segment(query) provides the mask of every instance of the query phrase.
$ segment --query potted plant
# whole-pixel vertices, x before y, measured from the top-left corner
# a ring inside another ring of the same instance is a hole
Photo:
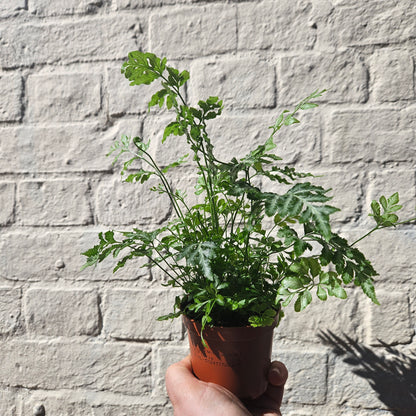
[[[299,122],[296,114],[318,106],[313,101],[325,92],[317,90],[301,101],[292,111],[284,110],[270,127],[268,138],[241,159],[219,160],[207,130],[207,124],[222,114],[223,104],[217,97],[210,97],[194,107],[186,103],[182,90],[190,75],[187,71],[180,72],[153,54],[136,51],[130,53],[121,70],[133,86],[160,81],[162,88],[151,97],[148,108],[165,106],[176,114],[176,119],[165,127],[162,142],[168,141],[170,135],[185,136],[189,153],[167,166],[159,166],[149,152],[150,142],[140,137],[123,137],[113,145],[109,154],[128,155],[121,172],[126,182],[144,183],[151,177],[156,177],[160,183],[151,190],[167,195],[175,216],[160,227],[151,231],[134,228],[128,231],[110,231],[99,233],[99,243],[83,253],[87,258],[84,267],[95,265],[111,255],[118,258],[114,273],[136,257],[146,257],[150,267],[159,267],[168,277],[166,285],[182,289],[183,294],[177,297],[171,313],[159,318],[166,319],[182,316],[189,333],[194,373],[200,378],[222,384],[242,398],[253,398],[262,394],[266,387],[265,375],[270,363],[272,331],[283,315],[283,309],[293,301],[295,310],[302,311],[311,303],[313,291],[324,302],[329,295],[344,299],[348,296],[343,286],[351,284],[359,286],[374,303],[378,304],[374,288],[374,278],[377,274],[371,264],[354,244],[376,230],[401,224],[396,213],[400,208],[398,193],[371,203],[371,215],[375,221],[374,228],[352,244],[331,230],[330,215],[339,210],[330,205],[329,190],[311,183],[313,174],[298,172],[294,167],[286,166],[275,153],[274,137],[283,128]],[[184,192],[173,188],[168,178],[168,172],[185,163],[193,163],[197,176],[195,191],[202,201],[191,207]],[[264,191],[261,185],[266,183],[279,184],[280,192]],[[246,342],[259,341],[258,345],[244,347]],[[131,171],[134,162],[139,162],[139,169]],[[239,373],[238,365],[242,363],[245,374]]]

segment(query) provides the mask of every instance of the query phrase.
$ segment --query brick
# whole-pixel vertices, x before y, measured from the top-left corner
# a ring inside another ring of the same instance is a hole
[[[189,0],[116,0],[116,6],[117,10],[130,9],[144,8],[153,7],[158,7],[166,5],[185,4],[189,2]]]
[[[146,113],[148,110],[148,104],[153,94],[162,88],[157,80],[151,85],[130,86],[130,83],[120,71],[121,66],[118,67],[111,67],[107,68],[107,82],[109,109],[110,115],[116,117],[123,114],[133,114]],[[158,106],[158,114],[161,114]]]
[[[383,290],[377,290],[377,296],[381,306],[370,304],[370,330],[369,341],[371,345],[386,345],[407,344],[411,342],[414,335],[415,331],[410,318],[409,296],[403,291],[395,288],[389,291]]]
[[[254,108],[262,108],[273,107],[275,104],[275,68],[267,62],[254,60],[248,64],[247,59],[235,58],[233,59],[224,59],[206,62],[196,61],[191,64],[191,102],[197,102],[201,99],[206,99],[210,96],[218,96],[224,103],[225,109]]]
[[[96,208],[98,223],[109,225],[127,225],[131,224],[140,225],[147,225],[150,223],[162,223],[170,214],[171,205],[167,196],[150,190],[151,186],[156,186],[159,182],[155,180],[150,180],[144,184],[122,182],[118,178],[109,183],[102,183],[98,186],[96,200]]]
[[[62,15],[80,13],[92,13],[97,12],[104,2],[97,2],[93,0],[57,0],[52,3],[47,0],[31,0],[29,3],[29,12],[34,14],[43,16],[58,15]]]
[[[15,184],[8,182],[0,182],[0,208],[1,206],[0,215],[0,225],[6,225],[11,223],[14,221],[15,201]]]
[[[0,383],[7,386],[17,386],[32,389],[58,390],[63,389],[83,389],[92,391],[103,390],[108,392],[141,395],[151,395],[151,378],[150,347],[131,343],[112,343],[86,342],[82,344],[61,342],[47,342],[11,341],[0,343],[0,349],[2,353],[2,359],[0,363]]]
[[[164,10],[152,13],[150,20],[150,48],[155,54],[177,59],[185,57],[191,57],[221,53],[233,51],[237,48],[236,10],[235,6],[229,5],[210,5],[187,8],[183,7],[177,10]]]
[[[79,254],[99,243],[98,231],[86,231],[82,233],[72,233],[65,236],[63,241],[66,252],[65,258],[68,265],[67,269],[67,274],[69,278],[80,280],[97,281],[134,281],[136,284],[146,288],[152,285],[152,276],[148,267],[144,267],[148,264],[147,258],[137,258],[127,262],[125,266],[113,274],[113,270],[117,263],[125,254],[123,250],[116,259],[111,256],[103,262],[96,266],[81,270],[86,258]]]
[[[11,392],[7,391],[1,391],[0,389],[0,414],[6,416],[15,416],[17,415],[16,410],[17,412],[15,398],[15,394]]]
[[[128,51],[135,50],[147,45],[147,37],[141,34],[140,21],[137,16],[104,17],[87,17],[78,19],[74,22],[24,23],[17,25],[13,22],[4,24],[0,30],[2,41],[0,45],[0,54],[3,68],[11,68],[36,64],[64,62],[70,62],[102,60],[125,59]]]
[[[398,202],[404,207],[396,213],[402,221],[403,220],[415,217],[415,203],[414,203],[416,196],[416,179],[415,172],[410,170],[400,170],[396,169],[392,170],[384,169],[381,171],[370,171],[368,175],[369,183],[367,193],[366,214],[370,212],[371,201],[376,199],[377,201],[383,195],[387,197],[391,196],[394,192],[399,192],[400,201]],[[374,220],[372,218],[368,218],[369,223],[374,224]]]
[[[322,41],[321,47],[327,46],[338,47],[387,44],[390,43],[397,43],[412,39],[415,33],[416,11],[411,0],[404,0],[396,3],[384,1],[380,1],[364,2],[351,4],[351,2],[347,3],[348,7],[336,7],[326,20],[320,24],[318,23],[318,36]]]
[[[167,406],[158,406],[134,405],[130,406],[116,405],[104,405],[94,409],[93,414],[95,416],[112,416],[116,415],[125,416],[136,416],[140,415],[153,416],[170,416],[172,413]]]
[[[318,407],[316,406],[308,406],[308,407],[297,405],[292,406],[292,405],[287,406],[283,405],[282,410],[285,416],[315,416],[318,410],[320,416],[335,416],[333,415],[342,416],[390,416],[393,414],[386,410],[379,410],[360,408],[349,407],[346,405],[337,406],[332,404],[327,404]],[[292,411],[291,409],[297,409]]]
[[[75,416],[139,416],[143,415],[150,416],[167,416],[172,413],[167,413],[167,406],[163,405],[156,397],[145,397],[144,399],[138,395],[127,395],[113,394],[107,391],[99,391],[93,392],[85,390],[65,390],[55,391],[31,390],[22,397],[23,404],[21,416],[34,416],[36,410],[43,406],[45,410],[46,415]],[[146,403],[139,403],[142,401]]]
[[[4,17],[9,15],[16,14],[19,10],[27,8],[26,7],[26,0],[16,0],[12,2],[1,2],[0,5],[0,16]]]
[[[27,82],[28,110],[28,117],[30,121],[81,121],[98,114],[101,107],[101,97],[100,93],[101,87],[100,78],[89,74],[74,74],[39,74],[29,76]]]
[[[57,269],[54,264],[56,262],[63,262],[62,257],[64,244],[61,236],[55,233],[38,234],[37,236],[30,233],[5,233],[0,236],[0,249],[3,254],[0,258],[0,276],[7,279],[16,280],[25,280],[29,281],[33,280],[42,279],[50,280],[59,277],[59,272],[66,269],[62,268]],[[20,261],[23,252],[26,261]]]
[[[154,390],[158,397],[165,398],[167,399],[168,397],[165,384],[165,375],[167,370],[169,366],[181,360],[189,354],[189,346],[187,336],[183,342],[183,346],[162,346],[158,347],[154,353],[152,364],[153,364],[152,371],[154,379]]]
[[[175,120],[174,116],[170,114],[164,114],[160,115],[149,115],[144,119],[143,128],[143,137],[145,141],[150,140],[151,143],[149,148],[149,152],[152,156],[159,166],[166,166],[187,154],[191,153],[188,145],[185,136],[176,136],[172,135],[167,138],[165,143],[162,143],[162,140],[165,127],[171,122]]]
[[[326,194],[333,197],[329,204],[342,210],[330,216],[331,221],[348,223],[357,222],[363,209],[362,204],[364,195],[363,188],[364,178],[360,173],[348,171],[334,170],[330,171],[314,171],[313,174],[318,176],[315,178],[305,178],[315,184],[331,190]]]
[[[374,95],[374,99],[378,102],[395,102],[401,100],[411,100],[415,98],[415,91],[413,85],[414,64],[412,56],[405,50],[383,49],[377,51],[371,58],[371,69],[372,89]]]
[[[18,329],[20,325],[21,315],[21,290],[13,288],[5,287],[0,287],[0,335],[8,335],[14,333]]]
[[[288,416],[313,416],[313,413],[305,411],[296,411],[288,413]]]
[[[327,396],[328,358],[326,353],[318,352],[306,352],[303,350],[281,350],[274,348],[272,355],[272,360],[278,360],[284,363],[288,369],[289,377],[285,387],[285,392],[284,401],[289,403],[312,404],[325,404]]]
[[[330,331],[337,334],[342,333],[346,333],[359,339],[364,339],[365,328],[362,323],[366,311],[358,304],[357,297],[363,298],[362,294],[347,288],[348,299],[344,300],[332,297],[328,297],[326,301],[322,302],[313,294],[313,301],[302,314],[294,311],[293,302],[284,309],[285,315],[275,332],[276,339],[284,339],[308,342],[320,342],[319,331]],[[331,319],[327,319],[330,315]]]
[[[0,121],[19,121],[22,116],[22,104],[23,84],[21,76],[14,74],[0,74],[0,90],[2,93],[2,99],[0,102]]]
[[[309,1],[290,1],[286,0],[278,2],[270,1],[260,2],[252,2],[244,3],[238,6],[238,49],[243,50],[257,50],[261,49],[284,50],[300,50],[311,49],[315,43],[316,39],[316,30],[311,26],[312,12],[312,3]]]
[[[52,126],[48,127],[38,126],[4,127],[2,131],[10,140],[0,141],[0,172],[4,173],[49,172],[75,172],[112,171],[112,157],[105,157],[115,139],[119,139],[122,132],[133,131],[140,131],[140,122],[136,121],[123,120],[122,124],[116,124],[106,129],[98,123],[78,123]]]
[[[279,98],[279,102],[293,104],[308,96],[315,90],[327,89],[328,91],[318,100],[333,103],[359,103],[366,102],[368,98],[368,72],[362,58],[357,53],[349,52],[335,54],[323,53],[319,55],[305,55],[293,57],[285,57],[281,59],[278,94]]]
[[[83,181],[77,180],[49,180],[45,181],[24,181],[19,184],[18,193],[18,199],[20,207],[19,215],[25,225],[85,225],[92,222],[92,215],[87,195],[88,193],[88,184]]]
[[[145,286],[150,280],[149,269],[140,267],[146,262],[139,260],[128,262],[126,266],[114,275],[112,271],[117,262],[112,257],[95,268],[80,269],[85,262],[85,257],[80,254],[98,243],[98,231],[72,232],[38,232],[34,233],[26,232],[4,233],[0,235],[0,276],[7,279],[22,281],[33,281],[72,280],[83,281],[140,280]],[[22,254],[24,252],[24,261],[20,261]]]
[[[411,128],[416,129],[416,119],[415,114],[416,108],[416,104],[411,104],[409,103],[402,111],[402,122],[404,127],[407,128]]]
[[[215,148],[215,154],[228,160],[233,157],[240,158],[245,156],[259,145],[264,144],[268,138],[271,131],[268,127],[274,124],[277,117],[277,112],[267,116],[255,116],[251,115],[243,116],[230,116],[224,115],[208,124],[208,131]],[[301,123],[284,128],[277,133],[274,140],[277,146],[274,152],[283,159],[283,163],[297,163],[300,171],[303,165],[313,165],[319,162],[320,158],[320,137],[319,118],[316,113],[305,113],[300,116]]]
[[[414,249],[416,241],[416,232],[409,230],[390,229],[392,230],[379,230],[369,237],[359,242],[357,246],[366,256],[372,263],[375,269],[381,275],[377,277],[377,281],[388,283],[394,282],[398,284],[411,283],[414,279],[414,271],[416,267],[416,259],[414,255]],[[365,234],[370,228],[362,230],[357,237]]]
[[[178,339],[182,332],[180,319],[158,322],[157,318],[162,315],[172,312],[175,298],[179,293],[175,290],[145,290],[118,289],[114,290],[110,290],[107,294],[104,306],[105,311],[104,316],[104,331],[109,334],[112,338],[131,340],[163,340]]]
[[[381,163],[390,162],[411,161],[416,151],[416,142],[412,130],[405,128],[398,130],[399,126],[398,112],[382,110],[376,111],[365,111],[367,112],[357,111],[334,112],[331,118],[327,137],[324,137],[324,148],[329,148],[331,162],[335,163],[352,162],[377,162]]]
[[[378,386],[375,392],[371,385],[373,377],[378,377],[383,385],[388,381],[381,381],[380,374],[380,369],[372,368],[372,365],[379,365],[386,362],[384,357],[376,358],[381,354],[375,353],[371,354],[371,350],[361,348],[362,351],[367,352],[363,357],[350,358],[347,363],[347,357],[343,360],[337,359],[335,363],[333,376],[330,380],[331,401],[339,405],[357,407],[361,408],[386,409],[386,405],[383,401],[382,397],[378,397],[377,391],[380,391]],[[358,360],[366,360],[362,366],[357,364]]]
[[[97,335],[100,330],[100,319],[97,294],[94,290],[74,289],[76,290],[56,288],[56,289],[32,288],[26,292],[25,301],[25,309],[28,331],[36,335],[57,336]]]
[[[48,392],[33,390],[30,393],[30,397],[24,399],[22,416],[32,416],[43,406],[46,415],[54,415],[58,414],[61,416],[71,416],[75,415],[80,416],[93,416],[93,408],[84,397],[79,398],[74,395],[76,397],[72,397],[70,393],[66,392]]]

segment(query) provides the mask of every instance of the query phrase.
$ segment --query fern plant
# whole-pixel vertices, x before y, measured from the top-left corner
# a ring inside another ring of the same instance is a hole
[[[109,154],[115,155],[115,160],[127,156],[121,172],[125,181],[143,184],[152,177],[157,178],[159,184],[151,190],[168,195],[175,217],[151,232],[136,228],[128,231],[109,231],[99,234],[98,244],[83,253],[87,258],[84,267],[95,265],[110,256],[117,258],[114,273],[136,257],[146,257],[150,267],[158,267],[168,276],[167,285],[182,288],[183,294],[177,297],[172,312],[160,319],[174,318],[184,314],[207,325],[228,326],[265,326],[273,324],[276,315],[293,301],[295,310],[300,312],[311,303],[314,294],[324,302],[329,295],[343,299],[348,296],[343,286],[350,284],[358,285],[374,303],[378,303],[374,288],[374,279],[377,274],[370,262],[354,245],[358,241],[351,243],[331,230],[330,215],[339,210],[330,204],[329,190],[311,183],[312,174],[299,172],[292,167],[285,165],[275,153],[274,137],[282,129],[298,122],[298,113],[318,106],[313,100],[319,98],[326,90],[315,91],[290,110],[284,110],[270,127],[268,138],[244,157],[223,161],[214,153],[214,147],[207,131],[207,123],[221,115],[223,104],[217,97],[210,97],[193,108],[184,99],[183,89],[190,76],[187,71],[180,72],[153,54],[136,51],[130,53],[121,70],[132,86],[160,82],[162,88],[150,98],[149,109],[154,106],[165,107],[177,116],[164,130],[162,142],[169,142],[173,136],[184,136],[188,145],[187,154],[175,162],[166,166],[159,166],[149,152],[150,142],[144,138],[123,136],[113,145]],[[171,187],[168,176],[171,171],[184,163],[192,163],[196,170],[195,193],[203,196],[203,202],[190,206],[184,193]],[[378,229],[398,225],[399,221],[396,213],[400,208],[399,197],[396,193],[388,198],[382,197],[371,205],[375,226],[367,235]],[[276,182],[283,191],[279,193],[262,190],[258,183]],[[132,172],[133,165],[138,162],[140,168]]]

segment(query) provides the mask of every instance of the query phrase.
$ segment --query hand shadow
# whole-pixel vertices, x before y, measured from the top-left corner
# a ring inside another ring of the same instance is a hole
[[[416,355],[406,355],[400,352],[395,348],[379,341],[382,345],[382,349],[378,348],[373,350],[352,339],[344,334],[343,337],[338,337],[330,331],[322,332],[317,336],[326,344],[329,345],[337,356],[343,357],[343,361],[353,367],[353,373],[367,380],[381,402],[383,402],[394,416],[416,416]]]

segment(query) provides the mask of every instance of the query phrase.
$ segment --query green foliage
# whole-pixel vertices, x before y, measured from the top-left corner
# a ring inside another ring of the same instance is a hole
[[[181,92],[189,77],[189,73],[167,66],[167,60],[159,58],[153,54],[136,51],[129,54],[128,61],[122,65],[122,72],[132,85],[150,84],[159,80],[162,88],[150,98],[149,109],[154,106],[165,107],[174,112],[176,118],[164,128],[162,143],[169,143],[176,136],[184,136],[188,145],[188,153],[167,166],[159,166],[148,151],[150,144],[139,137],[130,138],[126,136],[115,142],[110,151],[116,161],[123,155],[128,155],[121,172],[125,181],[144,184],[152,177],[160,182],[151,190],[167,195],[173,208],[173,218],[156,230],[146,231],[135,228],[130,231],[100,233],[98,244],[83,253],[87,258],[84,267],[96,265],[111,255],[117,259],[114,271],[120,269],[129,261],[139,257],[148,258],[148,266],[160,268],[168,278],[166,285],[181,288],[184,294],[176,298],[173,312],[159,319],[173,319],[184,313],[206,325],[240,326],[245,325],[260,326],[273,325],[276,315],[283,316],[282,308],[293,302],[296,311],[303,311],[312,301],[314,292],[322,302],[330,296],[344,299],[348,296],[344,286],[351,284],[361,287],[363,291],[373,302],[378,303],[374,288],[375,271],[371,264],[354,245],[363,238],[378,229],[398,225],[399,197],[397,193],[388,198],[382,197],[371,204],[372,214],[377,226],[352,244],[332,231],[329,217],[339,209],[328,204],[331,199],[330,191],[304,180],[314,175],[296,171],[293,167],[284,165],[275,153],[274,136],[284,127],[299,123],[298,113],[319,106],[313,100],[320,97],[326,90],[317,90],[301,101],[292,111],[284,110],[270,127],[271,132],[264,142],[241,158],[222,161],[217,158],[206,128],[207,122],[221,115],[223,104],[217,96],[199,101],[196,107],[188,106]],[[172,188],[166,174],[184,163],[192,163],[197,173],[196,194],[204,196],[203,202],[189,207],[184,193]],[[280,183],[281,192],[266,192],[257,184]]]

